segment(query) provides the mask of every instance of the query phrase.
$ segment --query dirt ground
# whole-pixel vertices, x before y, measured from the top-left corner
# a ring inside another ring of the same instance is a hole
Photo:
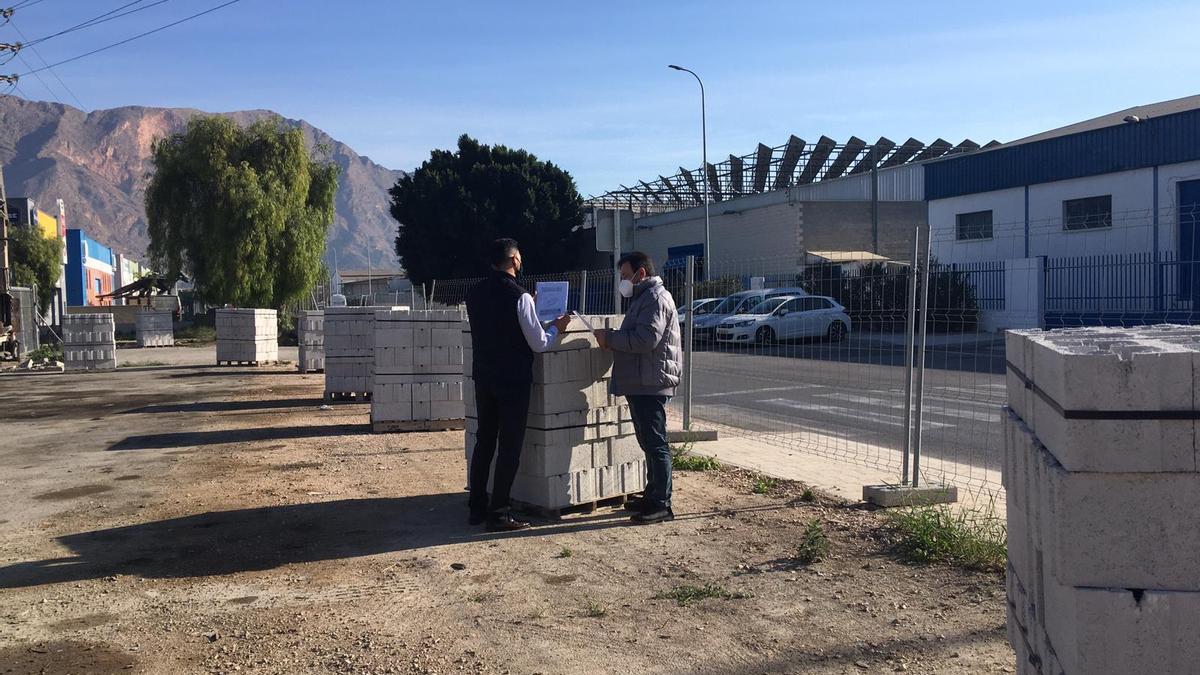
[[[826,498],[804,503],[794,484],[757,496],[744,472],[676,473],[675,522],[651,527],[630,527],[622,511],[604,509],[505,536],[467,526],[462,433],[370,434],[366,405],[345,404],[321,411],[322,375],[300,375],[286,368],[215,368],[210,347],[121,351],[121,361],[177,364],[122,368],[105,374],[0,375],[0,467],[0,673],[891,673],[1012,673],[1015,659],[1005,640],[1003,576],[903,564],[890,554],[880,514]],[[821,520],[833,546],[829,559],[805,566],[793,559],[801,531],[813,519]],[[710,585],[722,595],[685,604],[659,596],[679,587]]]

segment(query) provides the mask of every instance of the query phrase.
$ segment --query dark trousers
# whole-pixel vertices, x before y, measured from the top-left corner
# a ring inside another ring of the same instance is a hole
[[[475,382],[475,396],[478,426],[476,443],[473,451],[469,473],[470,507],[473,513],[498,512],[508,509],[512,484],[518,470],[530,401],[531,383],[501,383],[477,380]],[[494,455],[496,463],[492,494],[489,502],[488,485]]]
[[[672,473],[671,452],[666,429],[666,405],[670,397],[650,395],[626,395],[637,439],[646,457],[648,480],[644,494],[646,502],[658,507],[670,507],[672,494]]]

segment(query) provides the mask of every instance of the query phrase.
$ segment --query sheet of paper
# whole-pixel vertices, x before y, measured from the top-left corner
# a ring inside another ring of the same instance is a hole
[[[567,313],[569,286],[569,282],[537,282],[536,291],[536,310],[539,321],[544,322],[552,321]]]
[[[595,333],[595,329],[591,322],[584,316],[579,314],[576,312],[572,312],[572,315],[577,318],[580,319],[591,332]]]

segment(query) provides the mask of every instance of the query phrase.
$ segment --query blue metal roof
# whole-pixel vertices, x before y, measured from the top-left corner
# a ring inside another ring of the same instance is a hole
[[[1200,109],[1184,112],[1006,147],[930,162],[924,166],[925,198],[932,200],[1168,164],[1200,160]]]

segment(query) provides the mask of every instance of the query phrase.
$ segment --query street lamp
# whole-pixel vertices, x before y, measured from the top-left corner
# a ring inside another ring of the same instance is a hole
[[[711,248],[709,208],[709,189],[707,168],[706,117],[704,86],[700,77],[693,71],[677,65],[668,65],[671,69],[692,74],[700,85],[702,118],[702,165],[701,170],[704,187],[705,229],[704,254],[704,277],[707,282],[709,278],[710,271]]]

